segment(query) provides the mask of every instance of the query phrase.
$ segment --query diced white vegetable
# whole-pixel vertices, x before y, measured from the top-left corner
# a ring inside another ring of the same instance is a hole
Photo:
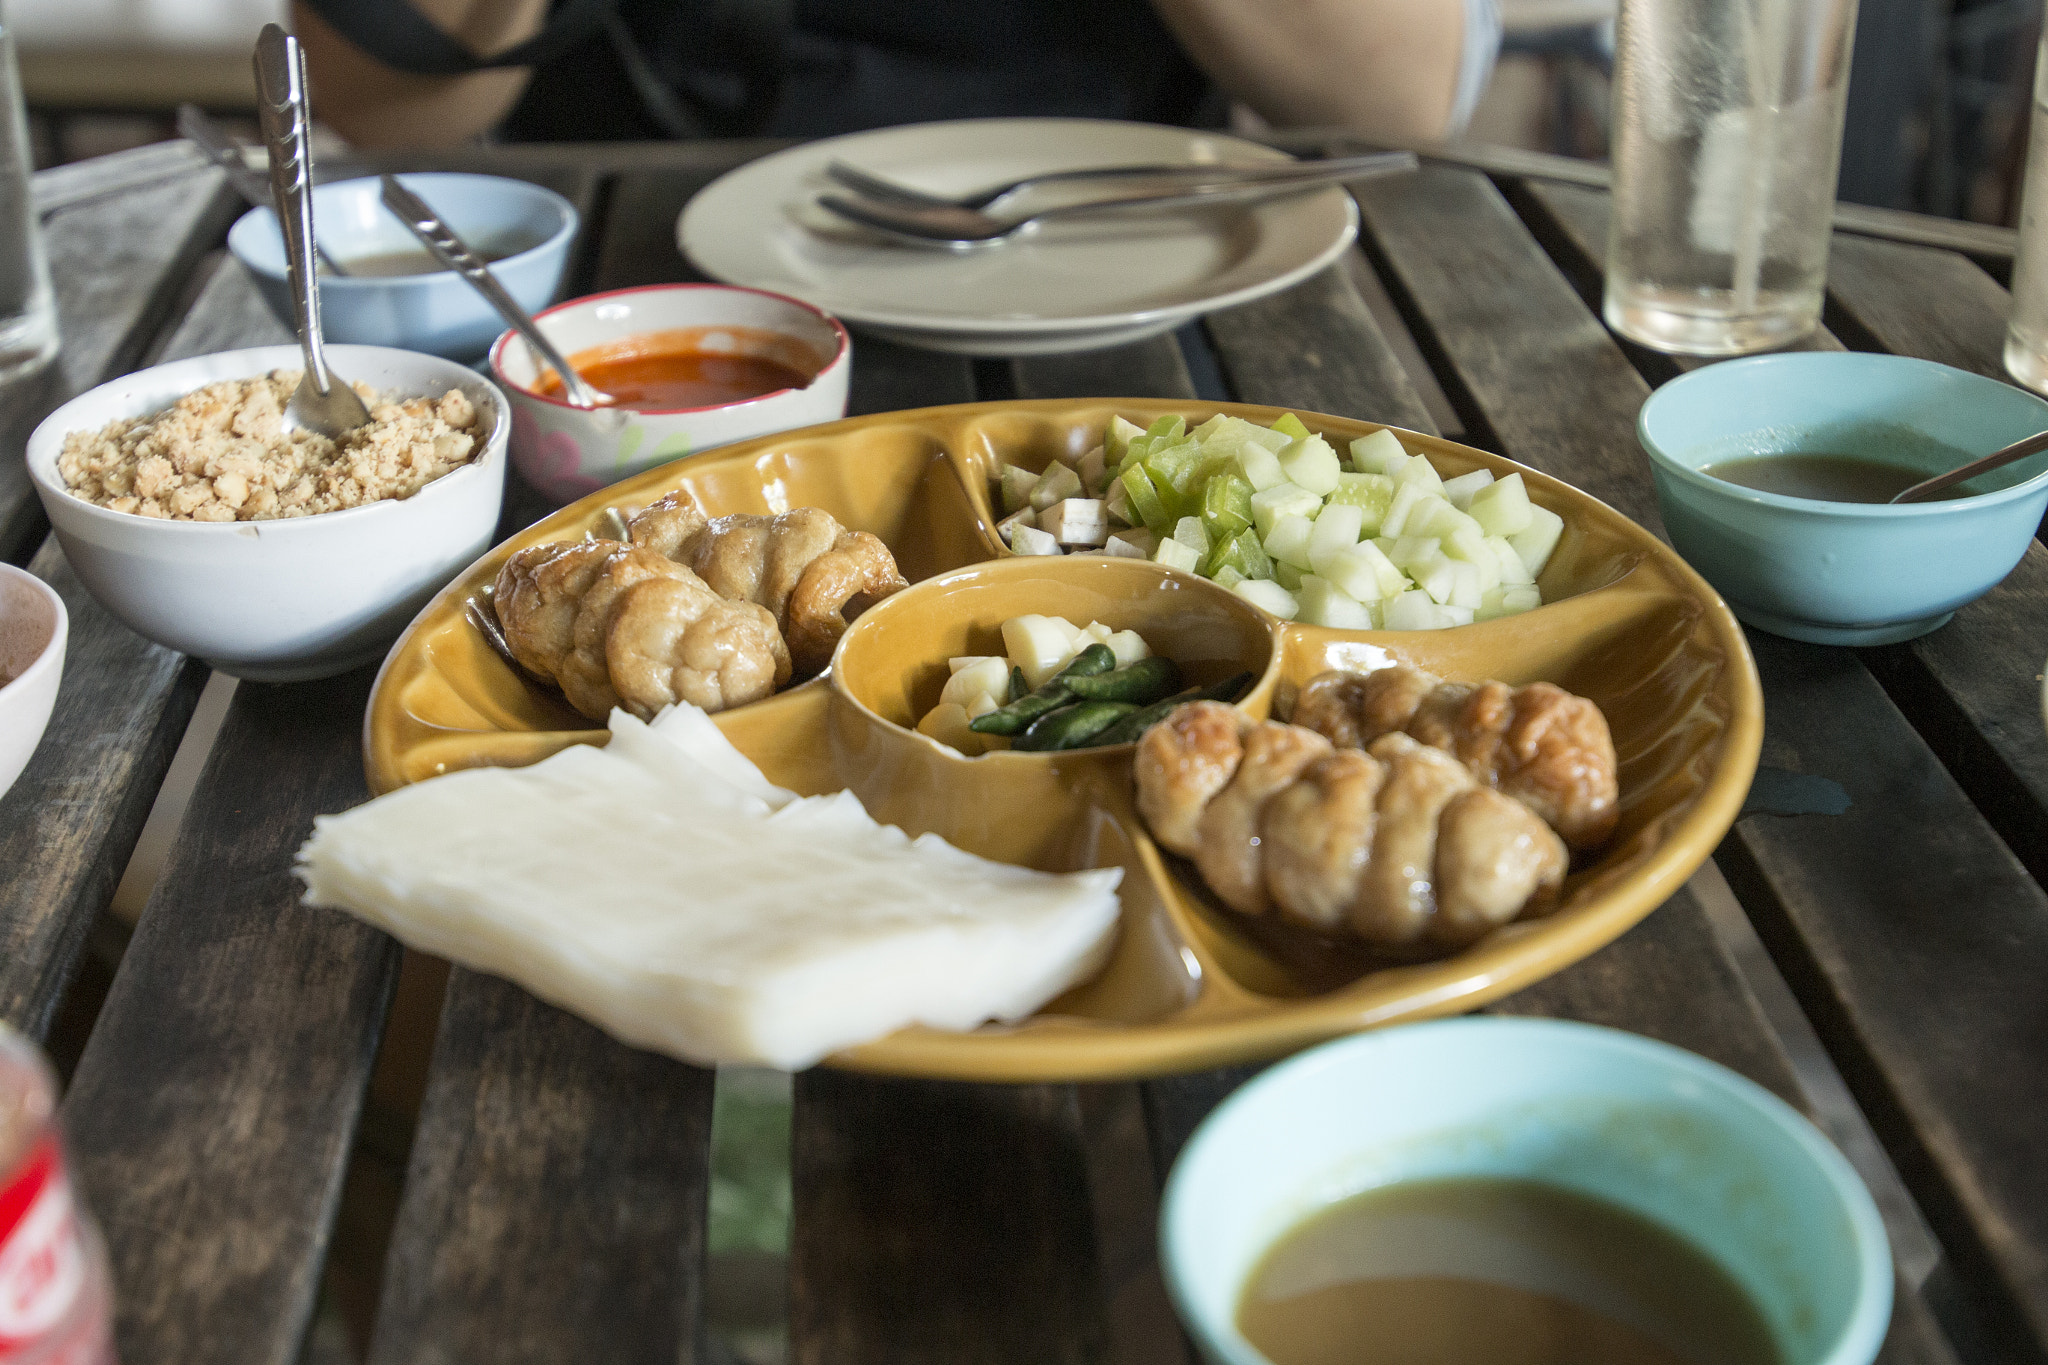
[[[1313,624],[1339,629],[1369,630],[1375,628],[1376,622],[1371,608],[1344,593],[1328,580],[1316,575],[1304,576],[1298,595],[1300,611],[1297,619]]]
[[[1126,630],[1111,633],[1105,641],[1115,655],[1117,666],[1122,667],[1152,656],[1152,652],[1147,644],[1137,632]]]
[[[1454,562],[1442,556],[1440,552],[1432,558],[1406,566],[1412,579],[1435,603],[1441,605],[1451,601],[1457,580]]]
[[[995,658],[1004,665],[1006,671],[1009,666],[1007,660],[999,656],[955,656],[948,659],[949,673],[956,674],[966,668],[979,664],[990,658]]]
[[[1447,605],[1474,610],[1480,605],[1482,594],[1481,578],[1477,566],[1467,562],[1446,560],[1453,577]]]
[[[1411,457],[1392,474],[1398,484],[1414,484],[1429,493],[1441,495],[1442,480],[1426,456],[1418,454]]]
[[[985,693],[994,696],[1008,693],[1010,666],[1007,658],[991,657],[953,674],[947,682],[940,697],[941,702],[953,703],[972,710],[971,701],[978,695]]]
[[[1264,446],[1268,450],[1277,453],[1291,443],[1292,439],[1287,434],[1259,424],[1247,422],[1240,428],[1232,428],[1239,431],[1248,442]]]
[[[1540,592],[1532,585],[1504,587],[1502,600],[1506,614],[1516,614],[1534,609],[1542,604]]]
[[[1492,576],[1498,579],[1499,567],[1485,537],[1476,524],[1461,525],[1441,536],[1443,551],[1450,558],[1487,566]]]
[[[1245,581],[1247,576],[1233,566],[1226,564],[1219,568],[1212,580],[1219,586],[1227,589]]]
[[[998,534],[1006,544],[1011,543],[1011,531],[1019,525],[1036,527],[1037,513],[1027,505],[998,523],[997,528]]]
[[[1501,584],[1510,586],[1534,582],[1520,555],[1507,539],[1489,536],[1484,543],[1494,555],[1499,565],[1499,577]]]
[[[1047,467],[1031,490],[1030,501],[1032,508],[1041,511],[1062,499],[1082,497],[1084,492],[1079,475],[1069,466],[1056,462]]]
[[[1237,455],[1239,466],[1244,476],[1257,493],[1287,482],[1287,476],[1276,453],[1263,445],[1248,441],[1240,447]]]
[[[1400,593],[1407,583],[1405,575],[1373,544],[1366,543],[1328,553],[1316,567],[1317,573],[1347,595],[1361,602],[1371,602]]]
[[[1246,579],[1231,590],[1257,606],[1284,620],[1294,619],[1299,611],[1299,603],[1295,595],[1275,581],[1259,579]]]
[[[1419,589],[1403,593],[1386,604],[1383,613],[1385,628],[1391,630],[1416,630],[1441,629],[1451,624],[1451,617],[1423,591]]]
[[[1032,614],[1011,618],[1003,623],[1002,635],[1007,656],[1012,664],[1023,671],[1027,685],[1036,689],[1076,652],[1067,623],[1055,618]]]
[[[1472,624],[1476,617],[1475,609],[1454,604],[1445,604],[1438,608],[1448,626],[1467,625]]]
[[[1212,547],[1207,527],[1199,517],[1190,516],[1181,518],[1176,522],[1172,538],[1205,557]]]
[[[1132,509],[1127,489],[1120,480],[1112,479],[1103,500],[1106,512],[1113,522],[1128,526],[1136,526],[1140,519]]]
[[[1107,512],[1103,502],[1097,499],[1069,498],[1053,504],[1039,514],[1038,528],[1052,535],[1061,545],[1099,547],[1105,543],[1109,530]]]
[[[1408,453],[1391,430],[1384,429],[1353,440],[1349,446],[1354,469],[1362,473],[1391,475],[1408,461]]]
[[[1379,534],[1383,537],[1397,537],[1403,533],[1407,522],[1416,508],[1425,499],[1426,493],[1414,483],[1397,483],[1395,494],[1382,521]]]
[[[1290,513],[1276,518],[1271,530],[1261,539],[1268,556],[1304,570],[1311,567],[1310,548],[1315,525],[1306,517]]]
[[[965,708],[970,721],[1001,707],[1004,703],[991,693],[978,694]]]
[[[1363,529],[1364,509],[1355,505],[1334,503],[1325,506],[1314,520],[1315,529],[1311,544],[1311,555],[1326,550],[1346,547],[1359,543]]]
[[[1097,445],[1084,454],[1076,466],[1076,470],[1081,479],[1085,493],[1091,497],[1100,497],[1108,479],[1108,471],[1103,447]]]
[[[1407,519],[1402,529],[1403,534],[1425,534],[1445,539],[1460,529],[1468,530],[1475,536],[1483,537],[1484,533],[1476,521],[1452,506],[1447,500],[1432,496],[1419,503]]]
[[[1342,465],[1336,453],[1321,435],[1312,434],[1295,441],[1279,453],[1279,462],[1288,479],[1295,484],[1321,496],[1326,495],[1337,487]]]
[[[1468,510],[1489,535],[1510,537],[1528,528],[1532,522],[1531,507],[1522,477],[1517,472],[1499,480],[1478,492],[1471,500]]]
[[[1000,481],[1002,508],[1005,514],[1011,514],[1029,507],[1031,492],[1038,482],[1039,475],[1027,469],[1007,464],[1001,468]]]
[[[1153,562],[1192,573],[1198,572],[1202,557],[1199,553],[1178,540],[1168,539],[1159,542],[1152,555]]]
[[[1506,538],[1519,555],[1533,580],[1540,576],[1562,533],[1563,521],[1559,515],[1535,504],[1529,504],[1531,520],[1527,528]]]
[[[1313,520],[1323,505],[1320,497],[1290,482],[1286,482],[1255,493],[1251,500],[1255,526],[1262,540],[1268,535],[1279,517],[1291,513]]]
[[[1304,577],[1304,572],[1292,564],[1275,559],[1272,563],[1272,579],[1290,592],[1298,592]]]
[[[1007,542],[1013,551],[1021,555],[1057,555],[1061,553],[1060,544],[1055,537],[1019,519],[1011,524]]]
[[[1104,548],[1109,554],[1142,559],[1149,559],[1156,545],[1156,538],[1149,529],[1139,527],[1115,532],[1107,538]]]
[[[1494,482],[1494,476],[1489,470],[1479,469],[1443,482],[1443,496],[1460,511],[1468,510],[1470,501],[1477,492]]]
[[[1107,643],[1113,633],[1110,627],[1098,621],[1092,621],[1079,632],[1083,641],[1090,643]]]
[[[1396,539],[1391,548],[1385,552],[1388,559],[1397,567],[1403,570],[1412,570],[1416,565],[1432,561],[1442,556],[1441,542],[1435,537],[1424,535],[1403,535]]]

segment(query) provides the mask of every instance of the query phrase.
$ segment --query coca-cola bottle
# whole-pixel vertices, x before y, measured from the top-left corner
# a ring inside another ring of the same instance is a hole
[[[110,1280],[104,1246],[88,1215],[76,1203],[55,1119],[57,1095],[54,1075],[34,1044],[0,1023],[0,1365],[113,1365]]]

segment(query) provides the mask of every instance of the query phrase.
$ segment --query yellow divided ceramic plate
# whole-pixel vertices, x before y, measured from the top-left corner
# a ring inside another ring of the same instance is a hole
[[[1653,536],[1588,495],[1510,461],[1425,435],[1399,433],[1448,477],[1478,467],[1523,474],[1532,499],[1564,517],[1566,532],[1539,582],[1547,605],[1522,615],[1436,632],[1343,632],[1280,622],[1209,582],[1141,561],[1096,555],[1017,558],[996,537],[988,477],[1000,460],[1033,468],[1096,444],[1112,412],[1143,423],[1173,412],[1194,423],[1222,411],[1270,424],[1280,409],[1150,399],[964,405],[863,417],[740,444],[650,471],[565,508],[487,554],[427,607],[386,659],[365,720],[370,786],[379,793],[459,767],[527,764],[570,744],[606,736],[504,663],[465,618],[465,605],[516,548],[600,529],[609,508],[633,508],[684,487],[713,515],[817,506],[887,542],[913,588],[872,608],[847,631],[828,676],[716,718],[723,731],[777,783],[808,795],[851,787],[877,818],[996,859],[1053,870],[1122,865],[1123,932],[1106,971],[1020,1024],[959,1033],[913,1028],[837,1056],[834,1063],[879,1072],[990,1081],[1125,1078],[1263,1059],[1366,1026],[1466,1011],[1557,971],[1611,941],[1673,893],[1711,851],[1735,818],[1758,759],[1763,716],[1756,672],[1737,624],[1711,588]],[[1000,653],[999,623],[1029,611],[1135,629],[1201,681],[1252,668],[1260,679],[1241,704],[1252,715],[1285,714],[1300,683],[1322,669],[1408,662],[1456,680],[1551,681],[1596,700],[1610,720],[1620,762],[1621,823],[1608,847],[1573,872],[1553,913],[1506,927],[1451,958],[1408,966],[1222,909],[1187,866],[1154,846],[1133,810],[1129,746],[1063,754],[994,753],[968,760],[909,728],[937,700],[951,655]],[[1302,413],[1340,448],[1375,424]]]

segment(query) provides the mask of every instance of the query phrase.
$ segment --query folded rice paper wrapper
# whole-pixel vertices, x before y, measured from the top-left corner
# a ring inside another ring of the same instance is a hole
[[[955,1030],[1024,1017],[1104,965],[1116,931],[1120,868],[1055,875],[988,861],[928,834],[915,839],[873,820],[852,793],[801,799],[772,785],[697,708],[679,706],[648,724],[615,710],[608,747],[575,746],[528,768],[464,770],[406,787],[341,815],[319,817],[298,858],[308,905],[347,909],[413,947],[513,981],[630,1043],[701,1063],[755,1063],[793,1070],[914,1023]]]

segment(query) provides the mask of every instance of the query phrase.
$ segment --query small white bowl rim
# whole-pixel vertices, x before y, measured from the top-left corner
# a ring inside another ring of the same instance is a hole
[[[448,496],[436,490],[468,475],[483,477],[505,456],[511,422],[510,401],[492,379],[456,362],[400,348],[338,343],[327,345],[326,352],[339,358],[346,352],[381,351],[450,365],[484,384],[496,398],[497,414],[483,440],[483,455],[423,486],[407,499],[387,498],[335,511],[257,521],[203,522],[186,519],[152,518],[100,506],[72,492],[55,472],[55,461],[26,460],[35,485],[58,495],[90,517],[110,526],[160,528],[169,534],[226,536],[247,535],[250,527],[260,527],[262,536],[307,534],[414,505],[424,505],[421,500]],[[268,354],[300,356],[296,344],[197,355],[135,371],[80,394],[50,413],[36,429],[56,421],[66,410],[93,397],[103,389],[192,362]],[[247,377],[268,372],[260,368]]]
[[[735,402],[687,408],[614,408],[646,416],[676,416],[716,412],[736,412],[783,396],[808,390],[850,359],[851,336],[838,317],[795,297],[753,287],[706,282],[676,282],[627,287],[586,295],[558,303],[533,315],[536,322],[568,309],[629,294],[701,291],[757,295],[814,315],[833,329],[837,346],[832,356],[803,389],[787,387]],[[496,339],[488,353],[492,376],[504,387],[536,400],[574,412],[587,411],[576,405],[517,384],[504,374],[500,362],[503,350],[519,334],[509,328]]]
[[[11,680],[0,684],[0,701],[10,694],[23,689],[23,685],[61,665],[62,651],[68,635],[68,615],[61,597],[54,588],[25,569],[0,562],[0,576],[12,577],[26,583],[39,592],[54,608],[54,618],[50,636],[29,666]]]
[[[1859,1251],[1871,1245],[1883,1249],[1883,1255],[1859,1255],[1857,1310],[1818,1365],[1853,1365],[1874,1358],[1888,1328],[1893,1294],[1889,1240],[1871,1194],[1848,1161],[1807,1118],[1770,1091],[1729,1068],[1681,1048],[1626,1031],[1569,1020],[1466,1015],[1372,1030],[1316,1046],[1268,1068],[1225,1098],[1193,1131],[1171,1168],[1160,1197],[1160,1264],[1175,1309],[1188,1323],[1207,1322],[1184,1285],[1175,1252],[1184,1207],[1192,1198],[1185,1173],[1195,1152],[1241,1110],[1259,1104],[1268,1090],[1292,1081],[1297,1072],[1329,1072],[1348,1065],[1351,1054],[1400,1045],[1401,1041],[1461,1032],[1499,1033],[1505,1031],[1534,1033],[1555,1045],[1611,1050],[1677,1072],[1743,1106],[1790,1137],[1841,1198]],[[1235,1302],[1222,1312],[1223,1328],[1235,1333]],[[1267,1359],[1246,1343],[1252,1359]],[[1871,1312],[1867,1306],[1882,1303],[1884,1312]]]
[[[1653,464],[1688,484],[1734,502],[1747,503],[1829,519],[1880,518],[1935,516],[1990,507],[2032,496],[2048,486],[2048,469],[2011,487],[1962,497],[1903,504],[1846,502],[1795,497],[1753,489],[1709,476],[1679,461],[1650,436],[1648,429],[1652,408],[1666,392],[1707,375],[1762,365],[1772,367],[1812,363],[1839,364],[1845,354],[1860,357],[1856,363],[1908,368],[1925,373],[1943,373],[2009,390],[2044,404],[2044,419],[2048,419],[2048,399],[1992,378],[1920,358],[1860,352],[1794,352],[1725,361],[1686,373],[1657,389],[1641,404],[1636,425],[1638,442]]]
[[[469,172],[420,172],[398,172],[401,183],[417,177],[487,181],[516,186],[530,191],[555,207],[562,216],[562,225],[541,242],[518,253],[490,262],[491,267],[506,267],[525,263],[529,258],[550,249],[579,230],[581,217],[570,200],[545,186],[516,178]],[[440,270],[400,276],[348,276],[321,274],[321,288],[347,291],[416,287],[441,280],[453,272]],[[235,258],[252,271],[274,281],[287,279],[287,269],[273,269],[236,251]],[[232,250],[236,232],[245,222],[267,215],[275,222],[275,214],[269,207],[255,206],[243,213],[229,229],[228,242]],[[379,176],[362,176],[318,185],[315,192],[363,183],[379,183]]]

